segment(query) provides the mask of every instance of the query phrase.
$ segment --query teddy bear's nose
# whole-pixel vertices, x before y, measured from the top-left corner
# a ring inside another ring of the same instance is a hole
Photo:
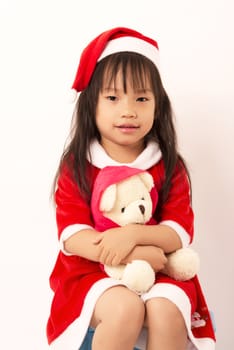
[[[139,208],[142,214],[146,213],[145,212],[145,207],[143,205],[139,205]]]

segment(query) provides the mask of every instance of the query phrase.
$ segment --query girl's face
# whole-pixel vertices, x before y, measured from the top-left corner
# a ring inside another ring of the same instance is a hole
[[[155,107],[156,101],[148,79],[145,77],[145,85],[144,89],[140,88],[136,89],[133,88],[130,73],[127,72],[126,89],[124,87],[121,70],[119,71],[115,79],[106,87],[104,79],[103,89],[100,91],[96,111],[96,124],[101,136],[101,143],[105,150],[112,156],[112,149],[124,148],[127,152],[127,149],[136,149],[138,154],[144,149],[144,139],[151,129],[153,125],[155,112]]]

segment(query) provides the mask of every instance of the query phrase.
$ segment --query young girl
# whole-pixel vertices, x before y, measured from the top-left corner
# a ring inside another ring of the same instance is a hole
[[[208,310],[197,277],[185,282],[178,282],[160,273],[167,261],[166,254],[174,251],[183,246],[188,246],[193,237],[193,214],[190,202],[190,186],[188,173],[184,163],[178,152],[170,102],[160,79],[158,59],[158,45],[154,40],[128,28],[115,28],[101,34],[86,47],[82,54],[73,87],[80,94],[75,109],[71,139],[62,156],[56,179],[56,188],[55,195],[58,232],[61,248],[53,271],[50,278],[50,284],[54,294],[47,330],[48,339],[51,349],[62,350],[78,350],[81,346],[89,326],[95,329],[92,344],[92,350],[131,350],[135,347],[150,350],[213,350],[215,346],[215,339]],[[94,229],[95,225],[90,209],[90,200],[94,181],[100,169],[112,165],[125,165],[149,171],[154,178],[155,186],[159,194],[159,202],[154,216],[158,224],[144,226],[135,224],[109,229],[101,234]],[[120,281],[109,278],[100,267],[100,263],[115,266],[121,263],[128,263],[135,259],[146,259],[158,274],[155,284],[147,293],[139,296],[122,285]]]

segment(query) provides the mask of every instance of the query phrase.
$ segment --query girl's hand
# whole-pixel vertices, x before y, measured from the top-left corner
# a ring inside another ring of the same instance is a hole
[[[96,238],[93,243],[99,246],[99,259],[100,263],[108,265],[113,266],[119,265],[124,258],[130,253],[135,246],[135,242],[132,235],[130,229],[129,232],[126,228],[120,227],[116,228],[113,228],[105,231],[105,232],[98,234]]]

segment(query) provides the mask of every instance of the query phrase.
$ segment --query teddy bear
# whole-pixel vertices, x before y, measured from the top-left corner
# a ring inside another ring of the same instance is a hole
[[[152,215],[155,211],[158,200],[158,194],[154,184],[153,178],[149,172],[139,169],[126,166],[108,166],[100,170],[95,180],[92,193],[91,204],[91,210],[96,229],[99,231],[104,231],[109,228],[127,225],[131,223],[142,224],[155,224],[156,222]],[[135,292],[139,295],[148,291],[155,282],[156,275],[149,263],[143,260],[135,260],[125,265],[121,264],[117,266],[103,266],[104,271],[111,277],[122,281],[123,284]],[[175,279],[183,281],[193,278],[198,273],[200,262],[198,254],[192,248],[181,248],[174,252],[167,255],[167,262],[163,272]]]

